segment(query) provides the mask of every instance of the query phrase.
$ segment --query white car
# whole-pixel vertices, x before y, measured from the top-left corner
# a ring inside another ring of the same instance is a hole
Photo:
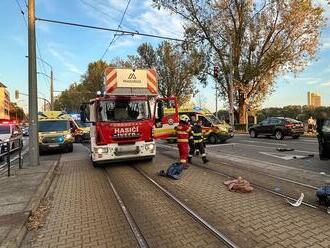
[[[7,152],[7,144],[9,143],[3,143],[5,142],[9,142],[11,151],[12,150],[15,149],[21,146],[22,133],[18,125],[11,123],[1,123],[0,126],[0,148],[1,154]],[[2,154],[1,158],[3,156]]]

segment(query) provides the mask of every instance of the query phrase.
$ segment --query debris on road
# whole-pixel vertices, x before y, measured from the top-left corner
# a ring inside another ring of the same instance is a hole
[[[299,198],[296,202],[290,202],[287,198],[286,200],[291,206],[295,207],[299,207],[302,203],[304,198],[304,194],[302,192]]]
[[[240,176],[236,179],[230,180],[224,182],[224,186],[225,184],[229,190],[230,191],[234,191],[244,193],[248,193],[252,191],[253,189],[253,187],[251,187],[249,182],[241,177]]]
[[[310,154],[306,156],[293,156],[294,159],[305,159],[312,158],[315,156],[312,154]]]
[[[290,151],[294,151],[296,149],[290,148],[277,148],[277,151],[282,152]]]
[[[171,178],[176,180],[180,179],[180,178],[183,168],[182,164],[178,163],[174,163],[170,165],[166,171],[162,170],[159,172],[159,176],[162,176]]]
[[[36,210],[28,219],[27,226],[27,231],[36,230],[40,228],[43,227],[42,221],[44,218],[49,209],[50,209],[51,205],[50,201],[47,199],[43,199],[40,204],[38,208]]]

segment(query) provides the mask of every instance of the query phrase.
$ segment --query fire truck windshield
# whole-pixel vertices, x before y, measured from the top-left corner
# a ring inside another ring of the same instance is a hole
[[[150,119],[151,117],[149,103],[147,100],[116,99],[117,100],[112,100],[100,101],[98,108],[98,121],[112,122],[117,121],[134,121],[139,120]]]

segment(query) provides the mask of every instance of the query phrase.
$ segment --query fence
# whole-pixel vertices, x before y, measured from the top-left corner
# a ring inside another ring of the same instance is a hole
[[[23,163],[22,148],[23,150],[23,142],[21,137],[17,137],[19,138],[16,138],[0,142],[0,163],[1,161],[0,168],[0,175],[4,175],[7,170],[7,175],[10,176],[11,174],[11,169],[14,165],[15,167],[15,163],[18,159],[18,165],[19,169],[22,169]]]

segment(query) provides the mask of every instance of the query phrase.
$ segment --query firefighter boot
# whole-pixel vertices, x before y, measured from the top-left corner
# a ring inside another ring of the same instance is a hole
[[[191,164],[192,162],[192,157],[188,157],[188,163]]]
[[[202,158],[204,164],[209,162],[209,161],[205,156],[203,157]]]

